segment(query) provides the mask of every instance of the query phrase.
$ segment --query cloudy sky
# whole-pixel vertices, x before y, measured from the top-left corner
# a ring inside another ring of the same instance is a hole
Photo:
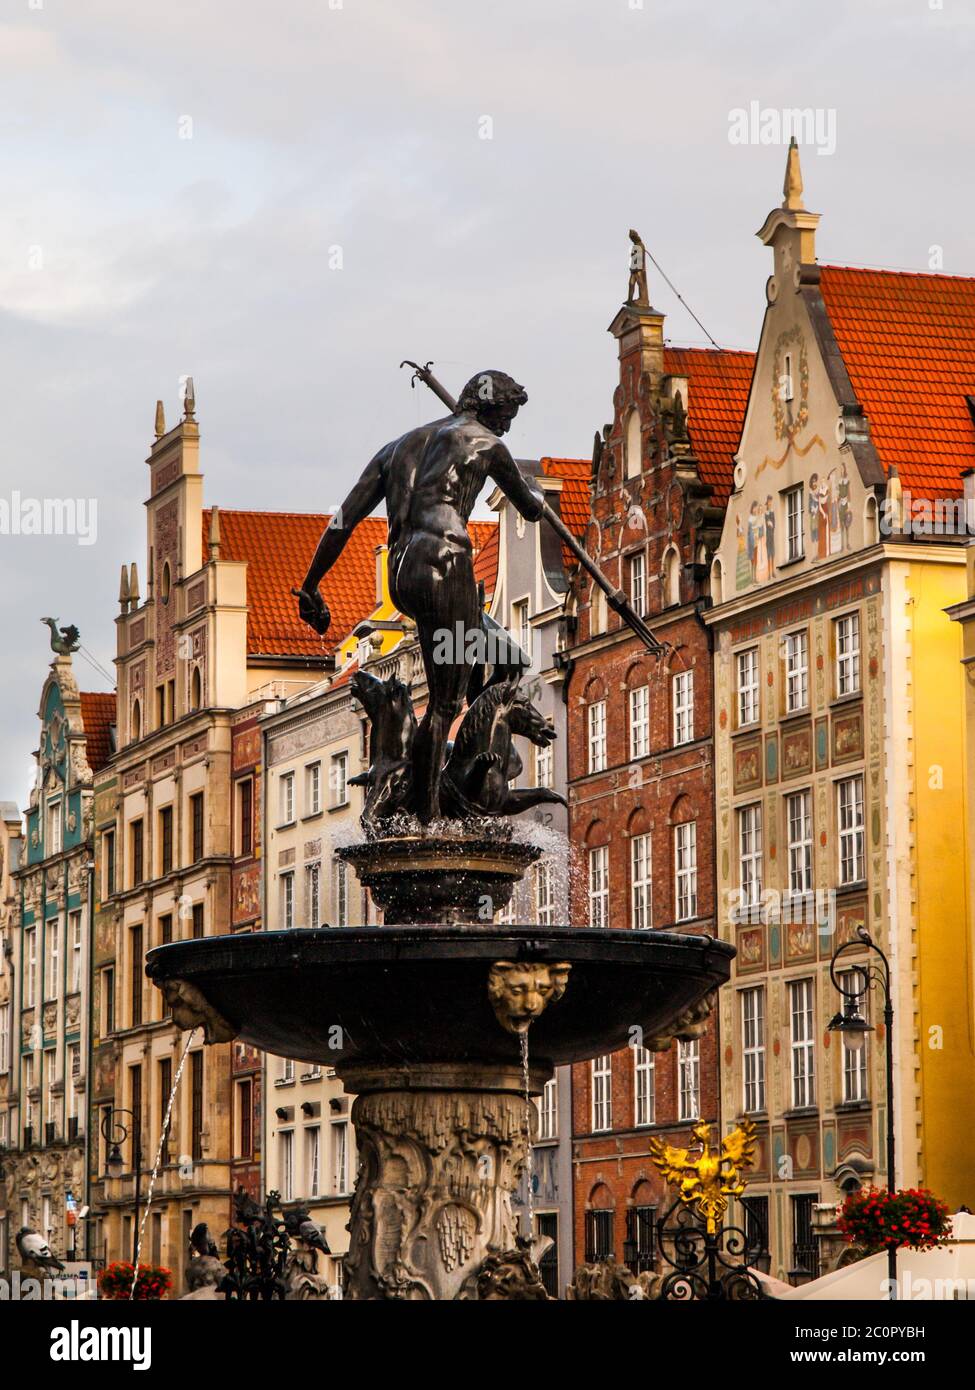
[[[633,226],[719,345],[754,347],[763,308],[768,254],[753,235],[782,193],[783,145],[730,142],[734,110],[818,109],[824,138],[802,151],[807,206],[821,213],[820,260],[926,270],[935,245],[948,272],[975,274],[975,192],[971,101],[975,16],[973,0],[734,0],[286,0],[4,0],[0,8],[0,354],[2,382],[0,497],[96,498],[98,540],[0,535],[0,799],[25,800],[40,688],[51,656],[40,616],[78,624],[86,648],[111,671],[119,563],[144,557],[145,460],[157,396],[175,420],[182,374],[195,377],[207,500],[228,507],[327,510],[379,445],[432,409],[396,367],[402,357],[431,358],[454,389],[479,368],[497,366],[516,374],[531,394],[511,439],[515,453],[589,455],[593,432],[611,415],[615,346],[604,332],[625,292],[629,226]],[[651,292],[673,342],[703,344],[702,331],[651,267]],[[76,657],[83,686],[103,690],[108,682]]]

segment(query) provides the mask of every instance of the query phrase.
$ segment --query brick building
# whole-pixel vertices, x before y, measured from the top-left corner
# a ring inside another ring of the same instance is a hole
[[[565,654],[571,837],[580,855],[572,920],[598,927],[632,927],[714,934],[712,703],[709,640],[701,615],[709,603],[708,566],[720,534],[753,359],[746,353],[664,347],[662,315],[650,306],[643,266],[636,266],[627,300],[609,327],[619,345],[619,376],[612,424],[605,428],[594,453],[587,549],[669,648],[663,657],[651,656],[610,610],[584,574],[577,574],[570,609],[576,631]],[[613,1254],[639,1268],[649,1268],[654,1258],[652,1220],[665,1199],[661,1180],[649,1160],[647,1142],[652,1134],[686,1146],[695,1118],[718,1119],[716,1038],[712,1020],[701,1036],[656,1054],[639,1045],[573,1068],[573,1140],[575,1261]]]

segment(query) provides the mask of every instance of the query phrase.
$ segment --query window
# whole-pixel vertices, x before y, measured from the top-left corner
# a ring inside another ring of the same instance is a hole
[[[802,559],[804,552],[804,487],[800,485],[788,490],[785,494],[786,530],[786,550],[787,562]]]
[[[604,771],[606,767],[606,710],[605,701],[595,701],[588,706],[588,773]]]
[[[343,927],[348,925],[349,919],[348,884],[348,874],[346,862],[336,859],[333,863],[333,926]]]
[[[866,1033],[855,1034],[841,1033],[842,1042],[843,1102],[865,1101],[868,1096],[868,1043]],[[863,984],[863,975],[860,970],[853,969],[840,973],[839,980],[842,989],[849,994],[861,989]],[[866,1018],[866,1008],[869,996],[867,991],[863,990],[859,1002],[862,1013]],[[854,1037],[859,1046],[851,1045]]]
[[[535,1219],[535,1228],[538,1236],[548,1236],[552,1242],[538,1260],[539,1275],[543,1286],[552,1299],[559,1299],[558,1250],[559,1217],[557,1212],[537,1212]]]
[[[553,1077],[545,1085],[541,1096],[538,1101],[539,1121],[538,1140],[551,1140],[556,1138],[558,1133],[557,1114],[558,1099],[557,1088],[557,1078]]]
[[[810,978],[790,983],[791,1042],[792,1064],[792,1104],[795,1109],[815,1105],[815,1074],[813,996],[813,982]]]
[[[794,396],[794,392],[792,372],[792,357],[791,353],[786,353],[784,360],[784,372],[780,378],[780,389],[781,399],[786,402],[793,400]]]
[[[140,886],[144,880],[144,846],[143,823],[142,818],[132,821],[130,829],[132,869],[132,887]]]
[[[160,944],[164,945],[172,943],[173,938],[173,918],[172,914],[165,914],[159,918],[159,932]]]
[[[142,1064],[129,1066],[129,1107],[131,1111],[131,1125],[129,1141],[129,1166],[134,1171],[136,1164],[136,1155],[143,1157],[142,1148]]]
[[[191,1072],[191,1157],[195,1163],[203,1159],[203,1099],[204,1077],[204,1051],[198,1050],[190,1054]]]
[[[24,983],[23,992],[24,1008],[33,1008],[36,1002],[37,940],[36,929],[32,928],[24,931]]]
[[[678,673],[673,679],[673,741],[676,746],[692,741],[694,736],[693,721],[693,671]]]
[[[679,557],[675,549],[670,549],[667,554],[664,561],[664,572],[663,577],[665,606],[677,606],[680,602],[680,566]]]
[[[10,1042],[11,1008],[9,1003],[0,1004],[0,1074],[6,1074],[10,1068]]]
[[[320,862],[307,865],[306,875],[307,925],[311,927],[318,927],[321,923],[320,883],[321,867]]]
[[[696,822],[687,822],[674,827],[675,851],[676,916],[678,921],[688,920],[697,916]]]
[[[171,1056],[159,1059],[158,1068],[158,1134],[163,1135],[172,1092],[173,1065]],[[172,1141],[173,1112],[169,1114],[169,1128],[162,1140],[162,1163],[170,1162],[169,1146]]]
[[[535,786],[540,787],[553,787],[553,757],[551,744],[546,747],[535,747]]]
[[[293,1083],[295,1077],[295,1067],[294,1060],[290,1058],[280,1058],[280,1063],[278,1081],[283,1084]]]
[[[69,993],[77,993],[81,990],[82,976],[82,919],[80,910],[69,913],[69,940],[71,953],[69,971]]]
[[[592,928],[608,928],[609,887],[608,882],[608,846],[600,846],[589,850],[589,923]]]
[[[294,772],[287,772],[280,777],[279,785],[280,807],[279,806],[281,824],[285,825],[293,823],[295,815]]]
[[[34,1121],[34,1056],[29,1053],[23,1057],[23,1106],[25,1131],[33,1131]],[[27,1142],[27,1137],[25,1132],[25,1147]]]
[[[60,982],[60,922],[56,917],[48,921],[45,928],[46,944],[44,995],[45,999],[54,999],[58,997]]]
[[[865,877],[864,842],[864,787],[862,774],[838,782],[839,861],[840,882],[844,885],[861,881]]]
[[[156,689],[156,722],[157,728],[163,727],[166,722],[166,691],[165,684],[160,684]]]
[[[340,1196],[350,1191],[349,1155],[349,1126],[347,1121],[332,1122],[332,1161],[333,1193]]]
[[[192,905],[192,920],[191,933],[193,939],[202,939],[205,933],[204,922],[204,905],[201,901]]]
[[[629,588],[631,605],[639,616],[643,616],[646,611],[646,568],[645,557],[643,553],[632,555],[629,561]]]
[[[526,655],[531,655],[531,631],[529,619],[529,601],[525,599],[512,604],[512,633]]]
[[[632,1252],[632,1256],[628,1266],[634,1274],[653,1271],[655,1263],[656,1206],[642,1204],[629,1207],[626,1212],[627,1230],[627,1243]]]
[[[641,420],[639,411],[634,407],[630,413],[627,420],[625,440],[625,476],[629,478],[638,477],[642,469],[641,450]]]
[[[160,853],[160,871],[162,875],[170,874],[173,867],[173,809],[171,805],[161,809],[159,813]]]
[[[592,1131],[596,1132],[610,1130],[612,1123],[611,1058],[608,1054],[593,1059],[591,1066],[592,1090]]]
[[[192,841],[191,862],[197,862],[204,857],[204,795],[201,791],[190,796],[191,825]]]
[[[632,926],[637,929],[646,929],[652,926],[652,888],[651,865],[651,846],[649,833],[632,837],[631,843],[632,909]]]
[[[743,1107],[746,1113],[764,1112],[766,1105],[765,1052],[765,988],[760,986],[741,991],[743,1078],[744,1084]]]
[[[645,757],[649,754],[649,686],[644,685],[629,691],[630,749],[630,756],[634,759]]]
[[[534,871],[535,889],[535,914],[538,925],[555,925],[555,904],[551,861],[543,859],[535,865]]]
[[[737,813],[738,825],[741,906],[744,911],[759,907],[762,893],[763,857],[761,807],[758,803],[741,808]]]
[[[585,1212],[585,1257],[587,1262],[592,1263],[607,1260],[614,1252],[614,1209],[590,1209]]]
[[[282,928],[288,930],[293,928],[295,924],[294,897],[294,876],[293,872],[281,874],[281,922]]]
[[[788,834],[789,878],[790,895],[803,895],[812,891],[812,806],[811,791],[805,790],[786,796],[786,810]]]
[[[237,1156],[244,1158],[253,1157],[253,1083],[251,1079],[244,1079],[237,1083],[237,1099],[238,1133]]]
[[[202,702],[202,680],[200,666],[196,664],[192,670],[190,681],[190,707],[191,711],[196,711],[200,709]]]
[[[305,1131],[306,1169],[306,1194],[311,1198],[317,1198],[320,1194],[320,1136],[321,1132],[319,1126],[310,1126]]]
[[[242,856],[250,856],[253,851],[253,780],[248,778],[239,784],[239,798],[238,802],[239,816],[239,851]]]
[[[114,969],[110,967],[101,971],[101,985],[100,998],[102,1013],[102,1036],[107,1035],[114,1031],[115,1025],[115,986]]]
[[[739,1198],[744,1214],[744,1225],[748,1263],[753,1264],[758,1256],[768,1252],[768,1198],[763,1196]]]
[[[655,1122],[655,1061],[654,1054],[645,1047],[639,1046],[633,1048],[634,1068],[634,1121],[636,1126],[649,1126]]]
[[[745,651],[738,653],[736,658],[737,676],[738,722],[739,727],[758,722],[760,715],[760,692],[758,668],[758,648],[750,648]]]
[[[859,614],[854,612],[837,619],[834,626],[836,671],[836,696],[845,696],[860,691],[860,631]]]
[[[50,855],[59,853],[62,848],[62,801],[58,799],[49,803],[47,815],[47,834],[45,847],[45,854]]]
[[[103,833],[104,879],[104,891],[106,898],[115,893],[116,866],[115,841],[115,830],[110,830]]]
[[[677,1055],[679,1108],[677,1117],[682,1121],[697,1120],[700,1114],[700,1044],[698,1039],[678,1041]]]
[[[789,713],[805,709],[808,703],[808,667],[807,634],[804,629],[787,635],[786,640],[786,711]]]
[[[135,1027],[141,1025],[143,1018],[143,926],[139,924],[130,929],[129,937],[130,949],[130,1026]]]
[[[813,1278],[817,1277],[819,1264],[817,1245],[812,1223],[814,1205],[818,1199],[816,1194],[800,1194],[792,1197],[793,1227],[793,1268],[807,1270]]]
[[[321,811],[321,762],[316,762],[307,766],[305,770],[305,815],[314,815]]]
[[[142,720],[141,703],[137,698],[133,703],[132,712],[132,741],[139,741],[141,738],[141,728]]]
[[[348,772],[349,756],[346,751],[332,756],[331,761],[330,780],[332,799],[331,803],[335,808],[348,804]]]
[[[294,1134],[292,1130],[280,1131],[278,1136],[279,1152],[279,1178],[281,1199],[286,1202],[294,1199]]]

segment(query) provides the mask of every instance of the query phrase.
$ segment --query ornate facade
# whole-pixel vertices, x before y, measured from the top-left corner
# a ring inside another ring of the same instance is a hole
[[[7,998],[0,1042],[8,1066],[4,1118],[8,1149],[4,1157],[5,1265],[19,1263],[13,1241],[24,1225],[40,1233],[62,1260],[84,1257],[77,1216],[86,1202],[85,1156],[89,1135],[86,1101],[88,1079],[93,779],[110,754],[115,714],[114,695],[79,692],[69,650],[55,658],[43,688],[39,710],[40,744],[35,754],[37,773],[26,816],[26,839],[19,860],[4,870],[14,901],[8,924]],[[5,856],[19,847],[16,835],[5,843]]]

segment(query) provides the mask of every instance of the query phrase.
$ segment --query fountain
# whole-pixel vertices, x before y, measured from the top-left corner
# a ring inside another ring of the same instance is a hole
[[[355,525],[384,497],[389,515],[391,591],[399,608],[416,622],[428,683],[427,711],[419,724],[404,683],[357,673],[354,688],[370,719],[370,757],[361,842],[338,849],[384,910],[385,926],[264,932],[171,943],[149,952],[146,972],[163,992],[177,1025],[203,1028],[209,1043],[235,1037],[272,1053],[334,1068],[354,1100],[352,1115],[361,1160],[351,1214],[344,1296],[356,1299],[458,1299],[545,1298],[530,1248],[518,1239],[510,1200],[529,1158],[537,1120],[533,1103],[557,1065],[588,1060],[630,1043],[636,1027],[648,1047],[664,1048],[673,1037],[699,1036],[712,992],[728,978],[733,948],[712,938],[650,931],[494,924],[495,915],[541,850],[512,836],[511,816],[557,794],[512,785],[521,770],[514,734],[544,747],[555,734],[519,688],[529,657],[481,611],[465,526],[482,482],[490,475],[529,521],[544,519],[566,532],[500,441],[525,393],[503,373],[483,373],[454,402],[422,371],[449,404],[450,416],[412,431],[376,456],[325,533],[298,596],[301,615],[319,632],[327,631],[330,616],[317,587]],[[583,563],[648,645],[655,641],[571,537]],[[491,659],[478,661],[478,642],[437,643],[455,631],[480,638]],[[448,732],[466,702],[466,713],[451,745]]]

